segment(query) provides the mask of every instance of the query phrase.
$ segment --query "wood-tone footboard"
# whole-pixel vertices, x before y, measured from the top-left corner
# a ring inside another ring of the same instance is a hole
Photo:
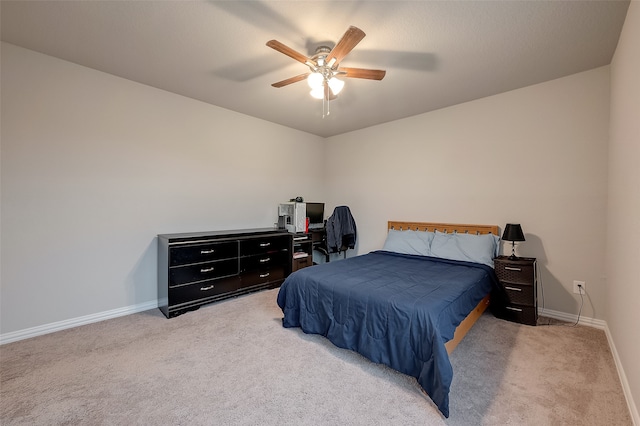
[[[490,304],[490,296],[489,294],[484,297],[469,315],[459,324],[454,333],[453,339],[444,344],[449,354],[453,351],[471,328],[480,317]]]

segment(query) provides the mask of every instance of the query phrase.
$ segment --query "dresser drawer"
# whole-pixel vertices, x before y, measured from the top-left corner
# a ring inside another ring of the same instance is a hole
[[[285,268],[283,267],[274,268],[261,270],[251,271],[240,276],[242,281],[241,286],[243,287],[247,287],[264,284],[271,282],[280,280],[284,279],[285,275]]]
[[[183,246],[171,247],[169,255],[170,259],[169,266],[176,266],[188,264],[207,262],[216,260],[232,258],[237,258],[238,254],[238,241],[226,241],[224,242],[211,242],[199,244],[191,244]]]
[[[501,281],[517,284],[532,284],[534,280],[534,266],[532,263],[524,264],[518,264],[514,262],[505,263],[497,261],[494,261],[494,267],[497,278]]]
[[[241,271],[244,272],[253,269],[266,269],[275,266],[285,265],[289,260],[289,251],[276,251],[278,252],[265,253],[256,255],[241,257],[240,261],[241,265]]]
[[[169,289],[169,302],[172,307],[186,303],[192,303],[196,301],[222,295],[237,290],[239,287],[240,280],[239,276],[235,276],[216,280],[207,281],[186,285]]]
[[[510,283],[502,283],[502,288],[503,288],[507,303],[510,304],[525,305],[534,306],[535,302],[534,288],[532,284],[526,285],[514,284]]]
[[[169,271],[169,286],[171,287],[196,282],[219,278],[238,274],[238,258],[231,258],[231,259],[181,266],[171,267]]]
[[[265,236],[260,238],[250,239],[240,241],[240,250],[241,256],[248,256],[267,253],[276,251],[287,250],[289,249],[290,241],[290,237],[286,235],[278,236],[273,237]]]

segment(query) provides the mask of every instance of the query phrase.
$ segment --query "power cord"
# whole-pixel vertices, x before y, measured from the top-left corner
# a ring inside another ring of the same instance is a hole
[[[579,283],[578,287],[580,292],[581,302],[577,318],[574,324],[569,324],[564,323],[556,324],[552,324],[550,318],[546,324],[538,324],[544,326],[559,326],[576,327],[580,320],[581,312],[583,308],[584,302],[584,291],[583,287]],[[539,270],[542,268],[537,268],[537,278],[540,285],[541,295],[542,309],[543,313],[545,309],[544,288],[541,271]]]
[[[574,327],[578,325],[580,319],[581,313],[584,303],[584,295],[583,290],[584,292],[582,285],[578,284],[578,287],[581,298],[581,303],[576,321],[573,325],[571,325],[569,326]]]

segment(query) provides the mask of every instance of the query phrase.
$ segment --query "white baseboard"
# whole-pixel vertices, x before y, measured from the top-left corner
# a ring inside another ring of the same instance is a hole
[[[8,333],[0,334],[0,345],[9,343],[58,331],[89,324],[105,320],[153,309],[158,307],[158,300],[139,304],[79,317],[52,323]]]
[[[607,325],[605,331],[618,373],[619,377],[632,419],[633,425],[636,426],[640,425],[640,414],[634,400],[633,399],[628,381],[620,360],[619,356],[608,327]]]
[[[581,316],[578,320],[578,316],[573,314],[569,314],[544,308],[540,308],[538,311],[539,315],[563,321],[571,323],[578,321],[578,324],[600,329],[605,330],[607,326],[605,321],[592,318]]]
[[[617,350],[606,321],[581,316],[580,318],[576,315],[545,309],[539,309],[539,314],[551,318],[574,323],[578,320],[578,324],[592,327],[604,330],[612,354],[619,378],[632,420],[634,426],[640,426],[640,415],[638,409],[632,396],[628,381],[619,357]]]

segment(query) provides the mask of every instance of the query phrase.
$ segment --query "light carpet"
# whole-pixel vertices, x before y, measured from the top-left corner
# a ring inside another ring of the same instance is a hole
[[[486,312],[450,357],[455,371],[450,397],[450,419],[443,418],[433,403],[420,390],[415,379],[369,361],[355,353],[335,347],[323,337],[281,327],[282,313],[276,304],[277,288],[219,302],[169,320],[156,309],[0,346],[0,422],[4,425],[52,425],[67,424],[112,425],[152,424],[195,425],[632,425],[631,420],[604,331],[592,328],[557,325],[532,327],[499,320]]]

